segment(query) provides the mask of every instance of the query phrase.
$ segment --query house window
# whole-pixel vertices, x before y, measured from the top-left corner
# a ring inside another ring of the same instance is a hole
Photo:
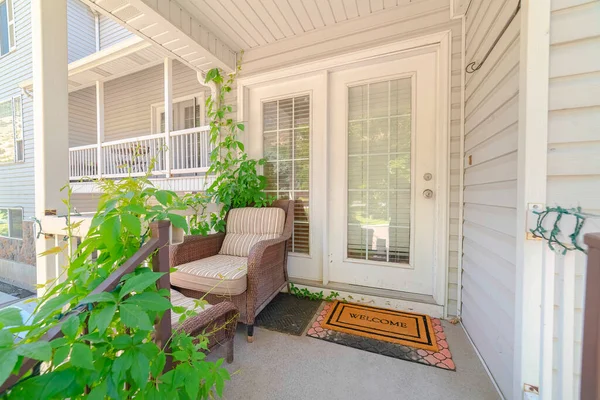
[[[291,251],[295,253],[310,254],[309,210],[310,160],[310,97],[306,95],[263,103],[263,124],[264,156],[267,161],[264,170],[264,174],[267,179],[267,192],[274,195],[280,199],[295,199],[294,227],[293,231]]]
[[[0,102],[0,164],[19,162],[24,161],[23,126],[22,115],[22,103],[20,95],[9,100]]]
[[[204,112],[204,104],[202,96],[198,96],[181,100],[175,100],[173,104],[173,131],[194,128],[206,125],[206,120]],[[164,102],[159,105],[153,105],[153,133],[165,133],[165,121]]]
[[[20,208],[0,208],[0,237],[6,237],[10,238],[23,239],[23,210]]]
[[[12,4],[12,0],[0,0],[0,56],[7,54],[9,52],[15,48],[15,33],[13,9]]]

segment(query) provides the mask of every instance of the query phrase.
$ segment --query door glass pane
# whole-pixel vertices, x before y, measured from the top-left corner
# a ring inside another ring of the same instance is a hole
[[[347,258],[385,262],[408,263],[410,254],[411,170],[411,78],[405,78],[350,87],[348,92],[348,203],[347,238]]]
[[[267,192],[281,199],[295,199],[295,213],[291,252],[310,254],[309,199],[310,169],[310,99],[308,95],[289,98],[263,103],[263,155],[267,161],[264,169],[264,173],[267,179]]]

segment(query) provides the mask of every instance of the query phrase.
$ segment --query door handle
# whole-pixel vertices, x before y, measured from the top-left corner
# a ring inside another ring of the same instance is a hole
[[[429,189],[427,189],[423,191],[423,197],[427,199],[431,199],[433,196],[433,191]]]

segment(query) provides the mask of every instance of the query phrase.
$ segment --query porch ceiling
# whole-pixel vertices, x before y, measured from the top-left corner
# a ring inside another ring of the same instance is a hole
[[[193,16],[202,21],[226,43],[233,48],[248,50],[274,43],[286,38],[290,38],[352,20],[363,19],[371,15],[388,11],[423,0],[257,0],[178,0]]]
[[[204,21],[199,20],[174,0],[80,0],[93,9],[110,17],[130,31],[154,44],[165,54],[199,71],[205,71],[214,67],[218,67],[226,71],[231,71],[235,68],[236,60],[236,52],[205,26]]]
[[[94,85],[96,81],[107,81],[142,70],[161,63],[165,56],[149,42],[139,37],[135,36],[115,45],[69,64],[69,91],[75,91],[90,86]]]

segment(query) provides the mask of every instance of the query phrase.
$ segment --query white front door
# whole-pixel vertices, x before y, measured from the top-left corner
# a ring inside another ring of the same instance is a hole
[[[330,74],[330,102],[329,225],[329,246],[330,252],[329,281],[429,295],[434,295],[435,259],[436,189],[436,95],[436,54],[432,52],[406,58],[334,72]]]

